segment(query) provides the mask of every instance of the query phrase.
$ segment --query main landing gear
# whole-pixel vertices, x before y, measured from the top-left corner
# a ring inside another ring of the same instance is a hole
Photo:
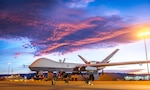
[[[64,80],[66,85],[70,84],[69,83],[69,80],[71,76],[71,75],[68,74],[64,72],[60,72],[56,74],[52,74],[54,75],[52,81],[51,80],[51,85],[55,85],[57,80]]]
[[[53,77],[51,84],[54,85],[56,84],[56,82],[54,78]]]
[[[92,74],[90,74],[88,80],[85,82],[89,85],[93,85],[92,81],[94,81],[94,75]]]
[[[89,77],[87,78],[85,78],[83,74],[82,74],[80,70],[79,74],[80,73],[85,81],[85,83],[89,85],[93,85],[92,81],[94,81],[94,79],[95,79],[93,74],[92,73],[88,73]]]

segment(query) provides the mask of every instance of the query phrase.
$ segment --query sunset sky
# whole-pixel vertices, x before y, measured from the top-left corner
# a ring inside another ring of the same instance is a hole
[[[57,61],[66,58],[66,62],[77,63],[84,63],[77,55],[81,55],[88,60],[102,61],[105,57],[116,49],[120,49],[118,53],[111,59],[111,62],[137,61],[142,60],[146,60],[145,56],[144,36],[138,35],[143,32],[150,32],[150,0],[0,0],[0,74],[5,74],[30,73],[28,66],[38,58],[45,57]],[[118,72],[141,73],[147,73],[147,68],[146,63],[142,65],[134,65],[116,66],[106,67],[104,70],[107,72]],[[150,33],[146,37],[146,43],[148,59],[150,60]]]

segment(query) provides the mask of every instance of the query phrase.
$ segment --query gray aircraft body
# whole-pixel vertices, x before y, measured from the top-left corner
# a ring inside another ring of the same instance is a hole
[[[116,51],[117,53],[119,49],[117,49],[114,51],[103,60],[101,62],[95,61],[90,61],[90,62],[84,58],[82,56],[78,55],[85,63],[86,64],[72,63],[65,63],[64,61],[62,62],[57,62],[53,60],[45,58],[40,58],[33,62],[29,67],[32,71],[52,71],[50,72],[59,71],[70,72],[75,73],[85,71],[89,72],[93,74],[95,79],[98,79],[99,74],[98,73],[99,70],[103,70],[105,67],[110,66],[124,65],[137,64],[150,63],[150,60],[133,61],[127,62],[116,62],[110,63],[110,59],[115,53],[116,55]]]

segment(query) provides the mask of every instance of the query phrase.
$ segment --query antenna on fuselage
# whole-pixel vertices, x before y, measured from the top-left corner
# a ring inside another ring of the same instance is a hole
[[[66,58],[65,57],[62,63],[65,63]]]
[[[60,58],[59,62],[61,63],[65,63],[66,58],[64,58],[63,62]]]
[[[62,60],[60,58],[59,62],[62,63]]]

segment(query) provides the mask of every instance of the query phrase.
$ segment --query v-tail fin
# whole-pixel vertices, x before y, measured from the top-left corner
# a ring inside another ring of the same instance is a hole
[[[110,59],[111,58],[120,50],[118,49],[117,49],[114,51],[103,60],[102,59],[102,63],[108,63]]]
[[[90,64],[90,62],[89,62],[84,58],[82,56],[78,55],[85,63],[86,64]]]

